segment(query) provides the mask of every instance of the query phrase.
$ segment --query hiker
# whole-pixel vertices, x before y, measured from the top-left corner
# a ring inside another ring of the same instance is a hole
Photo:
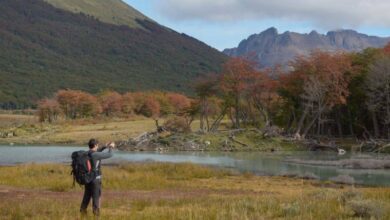
[[[83,215],[87,213],[87,208],[92,197],[93,213],[96,217],[100,215],[100,207],[101,185],[102,174],[101,171],[101,160],[110,158],[113,156],[112,149],[115,148],[115,143],[110,143],[106,146],[99,148],[99,142],[95,139],[91,139],[88,143],[89,148],[88,155],[90,156],[92,165],[95,172],[95,176],[94,180],[86,184],[83,199],[81,205],[80,211]],[[108,148],[110,150],[107,152],[102,152]]]

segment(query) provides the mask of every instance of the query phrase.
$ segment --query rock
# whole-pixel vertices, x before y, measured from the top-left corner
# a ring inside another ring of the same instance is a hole
[[[352,177],[348,175],[339,175],[339,176],[331,178],[330,180],[336,183],[346,184],[351,185],[355,184],[355,179]]]

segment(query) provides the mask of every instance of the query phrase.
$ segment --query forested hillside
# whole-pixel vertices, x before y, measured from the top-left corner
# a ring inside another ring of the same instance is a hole
[[[0,107],[7,108],[21,108],[33,105],[41,98],[49,96],[59,89],[78,89],[93,93],[107,89],[111,89],[119,92],[126,91],[157,90],[177,91],[191,93],[190,82],[201,74],[217,70],[224,61],[226,57],[216,50],[195,39],[185,35],[177,33],[148,20],[135,20],[141,28],[133,28],[101,22],[97,18],[81,13],[74,13],[59,9],[41,0],[2,0],[0,6]]]

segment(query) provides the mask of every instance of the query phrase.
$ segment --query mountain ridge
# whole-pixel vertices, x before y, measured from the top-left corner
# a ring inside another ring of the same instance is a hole
[[[321,34],[314,30],[309,33],[303,34],[289,31],[279,34],[277,29],[275,27],[271,27],[260,33],[251,35],[240,43],[237,48],[226,49],[223,51],[226,55],[235,57],[239,56],[244,57],[248,56],[253,57],[264,67],[269,67],[278,64],[285,65],[297,55],[307,55],[312,51],[318,49],[328,51],[345,51],[349,52],[360,51],[369,47],[383,47],[390,41],[390,37],[384,38],[359,33],[355,30],[345,29],[329,31],[325,34]]]

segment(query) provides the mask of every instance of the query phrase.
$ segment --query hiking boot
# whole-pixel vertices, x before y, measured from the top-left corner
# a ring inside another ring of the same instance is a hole
[[[100,209],[94,209],[93,212],[93,214],[97,217],[101,216],[100,215]]]
[[[87,210],[85,209],[81,209],[80,211],[81,219],[86,219],[87,217]]]

